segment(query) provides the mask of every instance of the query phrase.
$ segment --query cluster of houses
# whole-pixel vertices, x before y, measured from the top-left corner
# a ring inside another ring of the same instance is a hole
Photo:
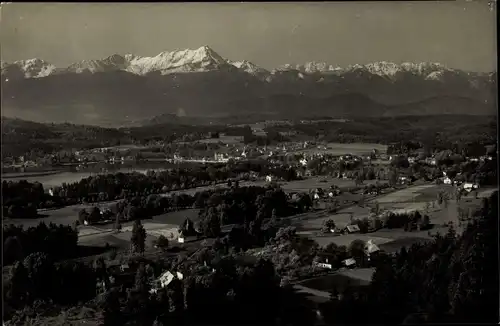
[[[364,254],[368,262],[370,262],[372,257],[373,257],[381,250],[371,239],[365,242],[364,249]],[[326,257],[322,259],[320,256],[320,261],[313,262],[313,266],[326,269],[333,269],[332,265]],[[351,257],[342,261],[342,266],[349,268],[355,268],[357,264],[356,258]]]
[[[467,192],[470,192],[479,188],[479,185],[476,183],[467,182],[463,182],[458,180],[454,180],[454,179],[449,177],[445,171],[443,171],[443,178],[441,179],[444,184],[449,185],[453,185],[460,188]],[[458,176],[461,174],[459,173],[456,175]]]

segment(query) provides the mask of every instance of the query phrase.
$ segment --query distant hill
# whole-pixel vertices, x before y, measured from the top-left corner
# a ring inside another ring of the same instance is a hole
[[[130,139],[124,131],[111,128],[102,128],[97,126],[79,125],[71,124],[67,123],[63,124],[57,124],[51,123],[47,124],[5,117],[1,117],[2,133],[2,155],[7,156],[18,156],[34,150],[35,151],[50,152],[54,150],[78,148],[91,148],[122,143],[130,143]]]

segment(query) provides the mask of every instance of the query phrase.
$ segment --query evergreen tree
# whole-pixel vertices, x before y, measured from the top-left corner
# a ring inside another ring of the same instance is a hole
[[[135,220],[133,226],[131,240],[133,252],[138,253],[144,253],[145,250],[146,232],[140,220]]]

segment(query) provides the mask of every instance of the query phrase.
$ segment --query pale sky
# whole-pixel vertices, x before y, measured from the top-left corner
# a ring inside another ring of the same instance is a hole
[[[378,2],[278,3],[125,3],[118,4],[64,3],[13,3],[2,6],[0,35],[2,60],[9,62],[37,57],[59,66],[66,66],[78,60],[104,58],[110,55],[131,53],[144,56],[153,56],[161,52],[189,48],[194,49],[207,44],[222,56],[232,60],[248,60],[269,70],[283,64],[302,64],[308,61],[319,61],[343,67],[352,64],[364,64],[375,61],[410,62],[432,61],[442,63],[450,67],[474,71],[491,71],[496,69],[496,22],[495,11],[491,11],[486,0],[469,1],[459,0],[438,2]]]

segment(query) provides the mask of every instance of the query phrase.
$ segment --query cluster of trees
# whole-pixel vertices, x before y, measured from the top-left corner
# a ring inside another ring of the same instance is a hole
[[[373,276],[372,283],[366,288],[349,288],[340,293],[334,290],[331,301],[325,304],[322,310],[326,323],[382,323],[399,324],[403,322],[409,324],[433,322],[487,323],[496,320],[498,316],[498,297],[496,289],[498,288],[497,249],[498,192],[489,199],[485,199],[482,207],[475,215],[475,219],[459,236],[451,227],[446,235],[437,235],[433,241],[425,244],[416,244],[408,249],[404,248],[392,258],[380,261]],[[486,308],[490,303],[492,308]]]
[[[399,213],[387,212],[381,215],[381,210],[376,202],[376,206],[371,209],[371,217],[360,219],[351,219],[348,225],[358,225],[361,234],[372,232],[384,228],[392,229],[399,228],[404,228],[404,230],[410,232],[415,229],[420,230],[426,230],[431,227],[430,218],[427,214],[423,215],[418,211],[404,213]],[[336,224],[332,219],[328,219],[323,223],[322,230],[324,233],[328,233],[332,230],[336,230]]]
[[[126,320],[142,324],[178,324],[182,323],[237,324],[259,323],[274,324],[277,318],[281,318],[288,324],[296,324],[313,321],[314,316],[305,301],[290,288],[280,288],[280,280],[271,262],[262,259],[255,262],[245,262],[240,255],[223,253],[220,249],[212,247],[201,251],[184,264],[191,264],[192,268],[182,268],[184,276],[182,280],[175,279],[165,288],[160,288],[153,294],[149,294],[152,280],[160,275],[154,273],[153,269],[143,265],[138,268],[132,288],[122,291],[118,288],[110,288],[98,301],[104,312],[104,324],[114,325],[122,323]],[[255,313],[249,315],[249,309]]]
[[[258,234],[264,221],[271,220],[277,220],[281,218],[304,212],[312,206],[310,195],[304,194],[296,200],[291,201],[282,189],[269,187],[269,188],[251,186],[235,188],[223,191],[216,191],[205,193],[205,199],[200,212],[200,228],[205,235],[216,236],[218,231],[222,225],[237,224],[242,226],[245,232],[253,237],[262,240],[262,237]]]
[[[43,203],[48,200],[50,196],[44,193],[44,189],[42,184],[38,182],[32,183],[23,180],[16,182],[3,180],[1,189],[2,193],[2,209],[3,217],[16,218],[33,218],[37,217],[37,208]]]
[[[73,305],[95,298],[96,274],[93,269],[81,263],[71,262],[56,264],[50,255],[40,252],[35,252],[11,266],[4,281],[3,295],[4,315],[5,320],[10,320],[14,324],[23,324],[25,320],[19,320],[19,317],[36,317],[44,309],[50,310],[55,305]]]
[[[79,225],[85,222],[95,223],[114,219],[118,225],[122,222],[148,218],[168,212],[191,208],[197,208],[201,209],[200,215],[203,221],[213,220],[212,216],[216,215],[220,225],[233,224],[243,224],[247,221],[253,220],[253,216],[260,211],[264,218],[270,218],[273,209],[277,209],[279,216],[287,216],[304,211],[313,206],[309,195],[303,194],[292,200],[280,188],[266,187],[239,187],[239,182],[233,182],[228,189],[212,189],[198,192],[193,195],[183,194],[173,194],[169,197],[157,195],[131,196],[114,204],[108,209],[102,211],[95,205],[89,212],[85,209],[80,210],[78,217]]]
[[[135,196],[155,194],[213,184],[217,182],[225,182],[229,179],[239,178],[250,179],[249,173],[254,172],[260,175],[270,174],[286,180],[292,180],[296,175],[294,171],[288,167],[268,167],[264,161],[237,164],[233,163],[207,166],[197,166],[192,168],[178,169],[167,171],[150,171],[145,175],[141,173],[121,173],[91,176],[70,184],[63,183],[60,187],[53,189],[53,196],[44,193],[43,187],[39,182],[32,183],[22,180],[18,182],[2,181],[2,188],[4,201],[3,206],[5,216],[20,217],[33,217],[31,213],[38,208],[58,207],[83,202],[96,202],[128,198]]]
[[[423,216],[418,210],[413,212],[405,213],[391,213],[387,214],[383,222],[383,226],[390,229],[399,228],[404,228],[405,231],[411,231],[414,229],[421,230],[425,230],[431,226],[429,216],[425,214]]]
[[[70,226],[58,225],[51,223],[47,226],[43,221],[35,227],[30,227],[24,230],[23,226],[16,226],[12,224],[3,226],[3,237],[4,241],[3,250],[3,262],[6,266],[16,261],[22,260],[27,256],[36,252],[41,252],[51,256],[54,259],[65,259],[74,257],[77,254],[78,232]]]

